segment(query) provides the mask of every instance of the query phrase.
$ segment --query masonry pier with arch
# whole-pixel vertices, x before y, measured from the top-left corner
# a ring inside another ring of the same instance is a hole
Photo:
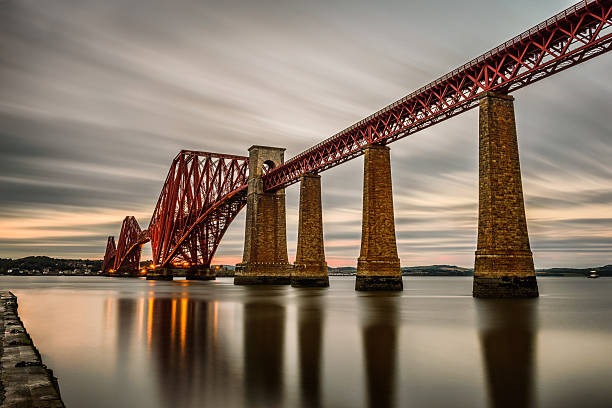
[[[286,220],[285,193],[284,189],[268,192],[264,191],[262,178],[265,171],[284,164],[284,148],[260,146],[252,146],[249,150],[249,169],[244,249],[242,263],[237,265],[234,283],[238,285],[261,284],[291,284],[291,265],[288,261],[286,233]]]

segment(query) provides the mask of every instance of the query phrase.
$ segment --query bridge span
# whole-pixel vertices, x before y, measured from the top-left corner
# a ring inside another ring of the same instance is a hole
[[[237,267],[235,284],[291,284],[295,286],[328,286],[322,230],[320,173],[364,154],[363,214],[361,246],[355,289],[360,290],[402,290],[401,272],[395,237],[389,144],[475,107],[479,107],[479,205],[478,242],[475,257],[474,297],[528,297],[539,296],[526,222],[512,92],[603,54],[612,48],[612,0],[584,0],[557,14],[285,162],[283,147],[251,146],[248,157],[188,150],[181,151],[173,160],[147,230],[141,230],[134,217],[126,217],[116,247],[114,237],[109,237],[102,272],[116,276],[138,276],[145,273],[148,279],[173,279],[174,269],[186,269],[188,279],[215,279],[210,266],[216,250],[230,223],[246,204],[247,212],[243,261]],[[301,182],[297,255],[294,266],[288,263],[284,188]],[[139,263],[142,246],[151,241],[153,260],[152,268],[141,270]]]

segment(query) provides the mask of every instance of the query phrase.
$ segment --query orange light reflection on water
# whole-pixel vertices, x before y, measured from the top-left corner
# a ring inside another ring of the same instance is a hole
[[[217,345],[218,329],[218,301],[214,301],[213,304],[213,337],[215,347]]]
[[[150,293],[148,300],[147,319],[147,346],[149,349],[151,345],[152,331],[153,319],[154,299]]]
[[[138,301],[137,317],[138,319],[138,330],[137,332],[139,344],[142,340],[142,336],[144,321],[144,298],[140,298]]]
[[[171,314],[171,334],[170,332],[171,338],[171,343],[173,346],[175,342],[176,324],[176,317],[177,301],[176,299],[172,299]]]
[[[180,301],[181,304],[180,309],[180,340],[181,356],[184,357],[186,340],[187,325],[188,307],[188,299],[186,294],[182,292],[182,297]]]

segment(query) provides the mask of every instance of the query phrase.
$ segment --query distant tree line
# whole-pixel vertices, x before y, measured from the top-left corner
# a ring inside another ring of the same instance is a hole
[[[599,276],[606,277],[612,277],[612,264],[604,266],[588,268],[561,268],[539,269],[536,271],[539,276],[563,276],[582,275],[586,276],[592,271],[596,271]]]
[[[53,258],[45,256],[31,256],[17,259],[4,258],[0,258],[0,273],[7,273],[7,271],[11,269],[28,270],[32,271],[35,270],[41,271],[46,268],[52,271],[70,270],[72,269],[85,267],[95,271],[101,270],[102,264],[101,260],[64,259]]]

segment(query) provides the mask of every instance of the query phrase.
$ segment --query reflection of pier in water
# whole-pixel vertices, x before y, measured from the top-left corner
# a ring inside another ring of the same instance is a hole
[[[285,358],[285,340],[286,308],[283,304],[266,303],[254,300],[244,304],[241,318],[225,311],[226,321],[243,321],[230,330],[220,330],[220,310],[218,302],[195,301],[186,297],[157,298],[152,295],[147,298],[120,298],[106,305],[105,311],[107,322],[115,316],[119,362],[122,370],[132,363],[133,351],[136,347],[152,354],[155,365],[151,371],[159,385],[159,396],[167,406],[192,406],[198,404],[213,404],[217,406],[282,406],[285,402]],[[321,384],[322,344],[324,314],[320,296],[309,296],[302,301],[297,309],[300,389],[301,406],[314,408],[322,406]],[[244,355],[240,356],[240,343]]]
[[[396,368],[399,307],[398,305],[400,298],[397,294],[384,294],[372,293],[362,299],[361,306],[361,321],[367,382],[368,407],[387,408],[395,405]]]
[[[308,292],[301,292],[305,295],[298,311],[298,339],[300,374],[300,392],[301,404],[303,408],[317,408],[322,406],[322,401],[321,380],[322,346],[324,315],[324,308],[321,297],[318,293],[314,295],[308,295]]]
[[[245,406],[263,407],[268,406],[272,407],[283,406],[283,364],[285,333],[285,307],[277,304],[252,302],[244,304],[244,338],[245,389],[244,402]]]
[[[287,373],[286,349],[292,349],[286,343],[286,328],[288,317],[287,306],[283,301],[273,302],[251,294],[245,303],[223,303],[222,307],[217,301],[193,300],[183,293],[173,297],[154,297],[153,292],[146,298],[120,298],[107,305],[105,313],[107,319],[116,318],[118,369],[125,371],[135,360],[138,351],[149,354],[153,365],[148,372],[157,384],[158,398],[166,406],[235,406],[272,407],[284,406],[295,400],[288,396],[288,374],[296,375],[297,396],[296,406],[317,408],[323,406],[323,347],[325,316],[325,295],[305,292],[298,294],[296,313],[297,368],[295,372]],[[536,344],[536,320],[534,300],[477,300],[476,304],[489,407],[534,407]],[[399,312],[401,296],[370,293],[360,297],[358,307],[363,356],[363,374],[365,379],[364,406],[383,408],[397,406],[397,378],[400,361]]]
[[[536,359],[536,328],[537,324],[536,305],[537,300],[530,299],[518,300],[492,300],[480,300],[476,302],[479,324],[479,332],[486,375],[488,386],[489,406],[497,408],[514,407],[522,407],[526,408],[535,406],[534,384],[535,378],[534,371],[534,363]]]

